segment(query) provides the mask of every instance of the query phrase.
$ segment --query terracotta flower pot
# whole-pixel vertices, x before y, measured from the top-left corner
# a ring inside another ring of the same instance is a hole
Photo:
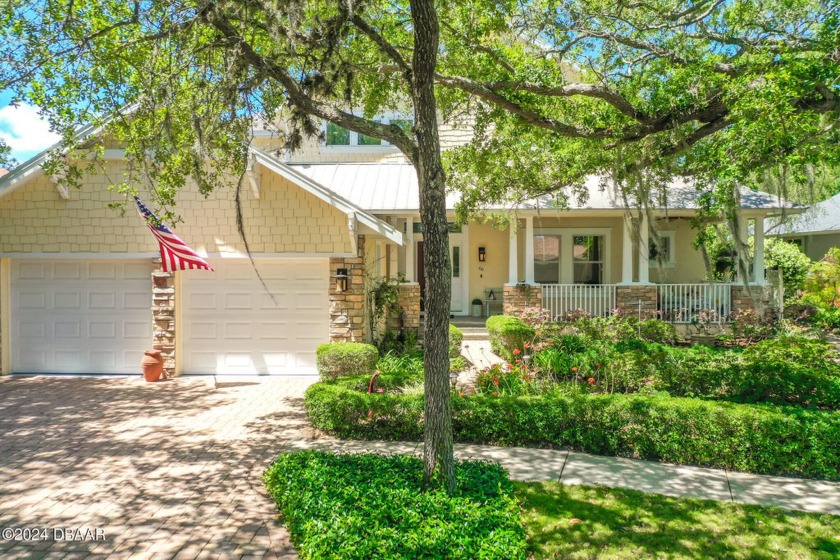
[[[163,370],[163,359],[160,351],[151,350],[144,352],[144,356],[141,361],[141,365],[144,377],[147,382],[156,382],[160,377]]]

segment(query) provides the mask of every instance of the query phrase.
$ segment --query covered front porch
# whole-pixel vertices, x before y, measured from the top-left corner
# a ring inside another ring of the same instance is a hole
[[[702,254],[691,245],[694,238],[690,213],[654,216],[655,224],[648,223],[648,218],[613,211],[596,213],[543,214],[524,215],[507,231],[477,222],[462,226],[451,225],[450,256],[452,264],[452,316],[464,316],[480,312],[482,316],[499,313],[520,314],[527,308],[541,308],[554,320],[576,314],[607,316],[617,311],[647,317],[655,316],[674,323],[724,323],[751,298],[740,276],[729,283],[707,282]],[[396,229],[404,232],[405,242],[402,247],[377,239],[369,246],[368,259],[376,274],[400,277],[423,293],[423,238],[418,216],[385,216]],[[765,285],[764,246],[764,215],[744,212],[740,220],[742,240],[746,240],[749,226],[755,233],[749,284],[759,291]]]
[[[527,216],[520,220],[519,227],[509,232],[509,254],[504,313],[519,314],[523,307],[541,307],[551,319],[561,319],[578,314],[604,317],[616,312],[635,315],[640,318],[655,317],[674,323],[724,323],[730,320],[732,313],[750,304],[767,283],[764,259],[764,215],[741,213],[739,238],[746,243],[749,228],[755,232],[747,289],[742,275],[736,275],[731,282],[708,282],[701,253],[693,245],[694,234],[689,216],[657,216],[653,225],[645,215],[635,216],[626,213],[620,218],[613,218],[607,227],[568,227],[569,219],[558,219],[555,224],[539,216]],[[606,218],[593,218],[589,222],[604,222]]]

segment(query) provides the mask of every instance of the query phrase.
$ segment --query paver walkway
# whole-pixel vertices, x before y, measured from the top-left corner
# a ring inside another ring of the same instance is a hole
[[[20,542],[0,538],[0,559],[20,558],[287,558],[296,556],[285,530],[276,518],[273,502],[266,496],[260,477],[285,441],[308,437],[302,404],[303,392],[311,380],[228,380],[217,384],[210,378],[184,378],[150,385],[137,378],[0,378],[0,529],[49,527],[48,540]],[[105,541],[53,541],[53,529],[102,528]]]
[[[419,453],[420,443],[358,442],[322,439],[307,425],[302,404],[303,390],[313,380],[245,379],[215,382],[213,378],[186,378],[150,385],[136,378],[0,378],[0,528],[104,529],[104,541],[47,540],[18,542],[0,538],[0,558],[292,558],[296,555],[261,483],[261,474],[278,452],[315,448],[346,452]],[[457,445],[457,455],[501,462],[518,480],[558,480],[564,483],[613,486],[671,495],[771,505],[840,515],[840,483],[751,475],[554,450]]]

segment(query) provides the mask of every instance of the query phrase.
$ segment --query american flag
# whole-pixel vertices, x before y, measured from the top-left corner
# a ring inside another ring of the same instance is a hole
[[[135,196],[135,200],[138,206],[140,214],[158,242],[162,263],[163,272],[191,269],[204,269],[214,271],[212,267],[185,243],[170,229],[157,218],[139,198]]]

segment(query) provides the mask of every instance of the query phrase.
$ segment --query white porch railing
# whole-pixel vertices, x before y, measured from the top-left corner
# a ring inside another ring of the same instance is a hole
[[[597,285],[567,284],[545,284],[540,286],[542,291],[542,305],[548,312],[551,318],[556,320],[565,318],[568,314],[582,311],[593,317],[597,316],[604,317],[610,315],[616,307],[616,286],[611,284]]]
[[[692,323],[696,322],[715,323],[723,323],[729,321],[731,310],[731,284],[712,284],[657,284],[658,307],[662,320],[674,323]]]

